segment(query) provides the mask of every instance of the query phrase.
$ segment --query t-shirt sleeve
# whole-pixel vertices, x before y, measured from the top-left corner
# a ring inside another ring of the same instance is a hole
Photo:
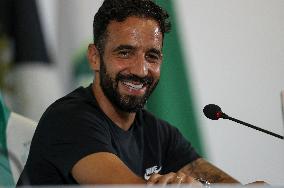
[[[199,155],[194,149],[189,141],[187,141],[177,128],[173,127],[169,125],[167,129],[167,133],[168,137],[166,141],[167,144],[165,144],[166,147],[165,152],[164,169],[164,173],[175,172],[177,171],[187,164],[201,157]]]
[[[71,176],[71,169],[79,160],[90,154],[98,152],[106,152],[115,153],[111,143],[110,134],[103,118],[99,117],[97,112],[89,106],[72,105],[68,106],[68,110],[64,110],[60,107],[45,114],[41,120],[39,126],[42,126],[41,133],[42,138],[41,140],[43,148],[41,149],[43,157],[54,166],[65,176]]]

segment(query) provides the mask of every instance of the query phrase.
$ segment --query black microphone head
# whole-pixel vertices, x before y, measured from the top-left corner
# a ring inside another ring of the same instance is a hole
[[[205,106],[203,110],[204,115],[208,118],[212,120],[218,120],[222,115],[223,114],[221,108],[217,105],[213,104],[209,104]]]

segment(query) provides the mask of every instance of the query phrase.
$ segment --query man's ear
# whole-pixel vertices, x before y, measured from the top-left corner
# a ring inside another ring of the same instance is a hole
[[[87,55],[88,61],[92,70],[95,71],[99,71],[100,67],[100,56],[99,52],[97,48],[94,44],[89,44],[88,49]]]

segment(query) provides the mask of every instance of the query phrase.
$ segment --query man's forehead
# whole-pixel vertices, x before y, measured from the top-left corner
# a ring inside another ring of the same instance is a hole
[[[108,26],[107,29],[107,36],[108,40],[136,40],[149,39],[154,41],[152,42],[162,42],[163,37],[159,25],[155,20],[146,18],[133,17],[129,17],[123,21],[119,22],[120,21],[111,21]]]

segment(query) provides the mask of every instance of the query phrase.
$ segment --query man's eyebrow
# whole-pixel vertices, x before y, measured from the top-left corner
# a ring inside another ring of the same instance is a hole
[[[112,52],[116,52],[122,50],[128,50],[135,49],[135,47],[130,45],[120,45],[112,50],[114,51]]]
[[[148,51],[154,53],[155,53],[159,55],[162,55],[162,51],[158,49],[154,48],[152,48]]]

